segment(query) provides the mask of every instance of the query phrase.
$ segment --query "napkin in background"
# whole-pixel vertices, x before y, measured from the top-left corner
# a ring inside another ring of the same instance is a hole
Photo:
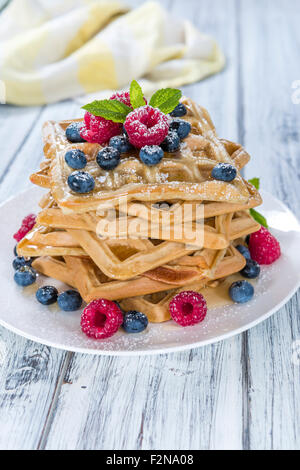
[[[130,11],[122,2],[111,0],[13,0],[0,16],[0,78],[6,86],[6,102],[19,105],[39,105],[84,95],[83,101],[105,96],[112,90],[125,88],[133,78],[140,80],[146,95],[161,87],[179,87],[185,84],[194,82],[221,70],[224,65],[224,56],[214,39],[198,31],[190,21],[173,18],[158,2],[145,2],[140,8]]]

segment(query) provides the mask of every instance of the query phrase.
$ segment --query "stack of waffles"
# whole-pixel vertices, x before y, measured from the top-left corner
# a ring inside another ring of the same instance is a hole
[[[17,250],[19,255],[35,257],[33,267],[42,274],[60,280],[77,289],[86,302],[99,298],[119,301],[125,310],[138,310],[146,314],[150,322],[161,322],[170,319],[169,302],[176,293],[185,290],[201,291],[204,286],[213,286],[222,279],[241,270],[245,264],[245,259],[235,247],[240,240],[261,227],[250,216],[249,209],[258,206],[262,201],[256,189],[242,178],[239,171],[246,165],[250,157],[240,145],[218,138],[213,124],[207,111],[189,99],[183,98],[187,113],[183,118],[191,123],[191,131],[176,153],[166,153],[160,163],[152,167],[147,166],[140,161],[137,150],[122,155],[120,164],[114,170],[106,171],[100,168],[96,162],[96,155],[102,146],[94,143],[72,143],[67,140],[65,130],[72,121],[46,122],[43,131],[45,159],[42,163],[39,171],[31,176],[32,183],[49,189],[40,202],[41,211],[38,215],[36,225],[19,244]],[[71,149],[81,149],[87,157],[87,165],[84,170],[91,174],[96,182],[94,190],[86,194],[74,193],[68,186],[67,179],[72,170],[65,162],[65,153]],[[219,163],[229,163],[238,170],[236,178],[230,182],[219,181],[211,178],[211,170]]]

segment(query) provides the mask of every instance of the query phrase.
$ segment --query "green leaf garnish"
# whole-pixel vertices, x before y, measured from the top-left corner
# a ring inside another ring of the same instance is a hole
[[[261,214],[255,210],[254,209],[250,209],[250,213],[254,220],[258,222],[258,223],[266,228],[268,228],[268,226],[266,218]]]
[[[260,179],[256,177],[256,178],[249,179],[248,182],[254,186],[257,190],[259,190],[260,184]]]
[[[84,109],[96,116],[102,117],[105,119],[110,120],[114,122],[118,122],[122,123],[125,121],[126,117],[132,110],[130,107],[121,102],[117,100],[109,100],[105,99],[107,100],[102,100],[98,101],[96,100],[82,107]]]
[[[174,110],[174,109],[179,103],[179,101],[182,95],[181,91],[177,89],[169,88],[164,88],[166,89],[161,89],[156,92],[151,98],[149,105],[155,108],[157,108],[164,113],[167,114]]]
[[[145,105],[145,102],[141,86],[140,86],[136,80],[132,80],[130,87],[130,102],[133,108],[135,109]]]

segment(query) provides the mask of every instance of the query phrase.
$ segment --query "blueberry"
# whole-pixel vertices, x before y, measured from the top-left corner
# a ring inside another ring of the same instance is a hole
[[[93,190],[95,186],[95,183],[94,179],[89,173],[81,171],[75,171],[68,176],[68,180],[67,181],[69,186],[74,192],[81,193],[87,193]]]
[[[41,304],[45,305],[49,305],[54,303],[57,301],[58,293],[57,289],[53,286],[43,286],[38,289],[36,293],[36,298]]]
[[[99,151],[97,155],[96,160],[98,164],[102,169],[107,170],[111,170],[118,166],[118,165],[120,161],[120,152],[116,148],[109,146],[107,146]]]
[[[178,135],[180,139],[185,139],[183,138],[187,137],[191,130],[191,125],[189,122],[182,119],[176,118],[177,119],[173,119],[170,124],[170,130],[177,132]]]
[[[162,159],[164,154],[164,152],[161,147],[160,147],[156,145],[147,145],[143,147],[142,147],[139,154],[141,161],[145,164],[149,166],[155,165],[159,163]]]
[[[246,259],[250,259],[251,257],[249,250],[246,246],[240,244],[236,246],[236,248]]]
[[[17,284],[21,286],[26,286],[30,285],[34,283],[36,279],[36,272],[32,267],[25,265],[27,266],[23,266],[16,270],[16,271],[14,275],[14,279]]]
[[[123,124],[122,131],[123,135],[128,138],[128,134]]]
[[[17,244],[16,244],[13,251],[15,256],[18,256],[17,251]]]
[[[66,162],[71,168],[76,169],[81,169],[85,167],[87,163],[87,159],[83,151],[82,151],[78,149],[74,149],[67,151],[65,155],[65,160]]]
[[[185,115],[186,115],[187,111],[186,107],[181,103],[179,103],[170,114],[173,117],[181,117]]]
[[[254,294],[254,289],[252,285],[247,281],[237,281],[232,284],[229,289],[229,294],[231,298],[234,302],[240,303],[244,303],[247,302],[252,299],[252,298]]]
[[[59,295],[57,299],[59,307],[63,310],[66,311],[73,311],[77,310],[81,307],[82,301],[82,299],[80,295],[77,291],[73,290],[67,290]]]
[[[148,319],[146,315],[140,312],[136,311],[128,311],[124,316],[124,320],[122,326],[124,330],[128,333],[137,333],[141,332],[147,327],[148,323]]]
[[[246,261],[246,265],[245,266],[240,272],[244,277],[251,279],[258,277],[260,273],[260,265],[255,261],[251,259],[247,259]]]
[[[237,172],[236,168],[230,164],[226,163],[218,163],[212,170],[211,175],[214,179],[222,181],[229,182],[235,179]]]
[[[111,138],[109,142],[109,146],[113,147],[119,151],[121,153],[128,153],[131,149],[132,151],[133,147],[130,143],[128,139],[125,135],[121,136],[115,136]]]
[[[24,265],[30,266],[32,262],[32,259],[30,258],[25,258],[21,256],[17,256],[13,261],[12,265],[15,270],[19,269],[21,267],[26,266]]]
[[[66,136],[69,141],[73,143],[78,143],[85,142],[85,140],[81,137],[80,132],[80,130],[82,126],[82,122],[73,122],[75,123],[71,123],[66,129]]]
[[[164,151],[169,152],[174,152],[178,150],[180,144],[180,140],[178,135],[177,132],[173,131],[169,131],[168,135],[167,136],[161,144],[161,147]]]

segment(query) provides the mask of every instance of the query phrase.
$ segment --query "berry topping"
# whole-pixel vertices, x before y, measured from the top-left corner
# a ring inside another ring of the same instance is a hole
[[[141,161],[147,165],[150,166],[158,164],[162,159],[164,154],[162,148],[156,145],[148,145],[141,148],[139,155],[141,160]]]
[[[119,136],[115,136],[111,138],[109,142],[109,146],[113,147],[119,151],[121,153],[126,153],[133,149],[133,148],[128,139],[125,135],[121,135]]]
[[[67,151],[65,155],[65,160],[66,162],[71,168],[76,169],[81,169],[85,167],[87,163],[87,159],[83,151],[82,151],[78,149],[74,149]]]
[[[139,333],[146,329],[146,328],[148,324],[148,319],[146,315],[138,311],[128,311],[124,316],[124,320],[122,326],[124,330],[128,333]]]
[[[187,137],[191,130],[191,125],[189,122],[182,119],[176,118],[177,119],[173,119],[170,124],[170,130],[177,132],[178,135],[180,139],[183,139]]]
[[[36,293],[36,298],[40,303],[44,305],[48,305],[52,304],[56,302],[58,297],[58,293],[57,289],[53,286],[43,286],[38,289]]]
[[[82,299],[80,295],[77,291],[73,290],[70,289],[58,295],[57,300],[59,306],[62,310],[67,311],[73,311],[77,310],[81,307],[82,301]]]
[[[187,114],[187,111],[185,105],[181,103],[179,103],[170,114],[173,117],[181,117]]]
[[[254,294],[254,289],[252,285],[247,281],[239,281],[232,283],[232,284],[229,289],[229,294],[232,300],[237,303],[243,303],[247,302],[251,300]]]
[[[240,271],[243,276],[250,279],[258,277],[260,273],[260,266],[256,261],[251,259],[248,259],[247,258],[245,267]]]
[[[130,93],[128,92],[120,92],[122,93],[116,92],[109,98],[112,100],[117,100],[130,107],[131,107],[130,97]]]
[[[163,150],[170,153],[175,152],[179,149],[180,144],[180,140],[178,135],[177,132],[173,131],[170,131],[162,143],[161,146]]]
[[[261,227],[260,230],[250,235],[249,246],[250,253],[252,258],[260,264],[268,265],[273,263],[280,257],[281,253],[280,244],[276,239],[265,227]]]
[[[73,122],[75,123],[71,123],[66,129],[66,136],[69,141],[73,143],[80,143],[85,142],[85,139],[81,136],[82,122]]]
[[[229,182],[235,179],[237,172],[236,168],[230,164],[226,163],[218,163],[212,170],[211,175],[214,179],[222,181]]]
[[[104,148],[99,151],[96,157],[96,160],[98,164],[102,169],[107,170],[111,170],[117,167],[120,161],[120,151],[115,148],[111,146],[109,146]]]
[[[97,299],[88,304],[84,310],[81,317],[81,327],[83,332],[88,336],[97,339],[102,339],[110,337],[116,333],[123,322],[123,318],[122,311],[115,302],[104,299]]]
[[[15,274],[14,275],[14,279],[17,284],[24,287],[33,284],[36,280],[36,272],[32,267],[25,265],[16,270]]]
[[[26,266],[31,266],[32,260],[32,258],[25,258],[21,256],[17,256],[13,261],[13,263],[12,264],[14,269],[16,270],[23,266],[28,265]]]
[[[188,326],[193,325],[199,323],[203,321],[207,313],[207,306],[206,302],[204,298],[201,294],[193,291],[184,291],[174,296],[172,300],[169,305],[169,309],[172,317],[174,321],[182,326]]]
[[[84,118],[85,123],[81,130],[81,135],[87,142],[103,144],[109,141],[110,138],[121,133],[122,127],[120,123],[116,123],[110,120],[108,120],[102,117],[95,116],[86,111]]]
[[[34,227],[36,219],[36,216],[33,214],[29,214],[22,220],[22,224],[19,230],[13,236],[14,239],[18,242]]]
[[[94,179],[89,173],[81,171],[75,171],[69,175],[67,181],[69,186],[72,191],[79,193],[87,193],[93,190],[95,186],[95,182]]]
[[[124,127],[128,134],[129,140],[131,144],[138,148],[141,148],[147,145],[159,145],[164,140],[168,133],[169,127],[169,122],[168,117],[159,110],[148,105],[136,109],[127,115]]]
[[[246,259],[250,259],[251,257],[249,250],[246,246],[239,244],[241,245],[237,245],[236,248]]]

